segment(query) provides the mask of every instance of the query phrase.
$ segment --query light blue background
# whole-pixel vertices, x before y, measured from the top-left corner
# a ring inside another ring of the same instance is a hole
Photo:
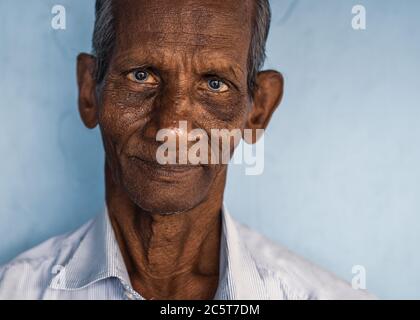
[[[245,176],[242,167],[232,167],[226,195],[228,206],[233,216],[351,282],[353,265],[363,265],[367,269],[367,289],[381,298],[420,298],[420,257],[418,247],[420,240],[420,125],[420,40],[420,2],[416,0],[378,0],[374,1],[328,0],[272,0],[273,20],[268,47],[267,67],[282,71],[287,82],[284,101],[273,118],[265,140],[266,157],[264,175],[255,177]],[[78,51],[90,51],[90,39],[93,26],[93,1],[80,0],[51,1],[0,0],[0,262],[5,262],[20,252],[51,236],[76,228],[103,208],[103,153],[98,130],[90,131],[84,128],[79,119],[76,104],[75,58]],[[351,27],[351,7],[360,3],[367,8],[367,31],[354,31]],[[67,30],[61,31],[51,29],[51,7],[61,3],[67,8]]]

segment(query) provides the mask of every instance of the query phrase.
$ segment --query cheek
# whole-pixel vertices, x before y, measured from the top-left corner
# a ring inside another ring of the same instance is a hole
[[[125,135],[128,129],[141,120],[146,120],[150,114],[152,109],[152,100],[150,94],[144,93],[134,92],[123,86],[117,86],[113,85],[113,86],[104,90],[102,98],[102,105],[100,109],[99,121],[106,131],[117,137],[121,137]]]
[[[199,118],[196,119],[198,127],[205,130],[209,139],[209,157],[214,157],[214,159],[218,159],[217,166],[221,168],[229,162],[228,160],[232,157],[235,149],[241,140],[243,131],[244,129],[251,105],[247,98],[240,100],[231,100],[229,105],[221,102],[210,102],[202,106],[202,111]],[[212,164],[215,164],[212,159]]]
[[[123,87],[117,89],[110,86],[104,89],[101,98],[101,104],[99,114],[99,124],[106,156],[106,161],[110,167],[115,181],[121,181],[122,167],[123,165],[121,155],[128,140],[132,135],[139,131],[147,120],[151,107],[150,99],[147,99],[142,95],[128,90]]]
[[[222,94],[219,95],[205,94],[197,99],[202,106],[204,113],[204,117],[208,120],[213,122],[219,125],[214,128],[228,128],[239,127],[249,107],[247,97],[241,94],[224,95]]]
[[[150,93],[144,93],[134,92],[123,86],[119,85],[109,85],[109,87],[105,88],[102,94],[101,106],[99,116],[99,124],[104,136],[114,144],[120,153],[122,146],[131,135],[142,128],[151,116],[153,100],[150,96]]]
[[[251,105],[247,97],[238,97],[224,100],[211,100],[209,99],[202,104],[202,111],[199,119],[196,119],[198,126],[204,129],[210,137],[211,130],[226,130],[230,131],[237,130],[243,131]]]

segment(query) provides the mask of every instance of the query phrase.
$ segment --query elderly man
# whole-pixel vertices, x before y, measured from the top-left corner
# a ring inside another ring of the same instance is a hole
[[[167,129],[168,135],[180,139],[196,128],[208,133],[213,129],[265,130],[283,94],[283,78],[277,71],[260,71],[265,55],[265,47],[270,21],[270,8],[267,0],[153,0],[97,0],[93,41],[94,55],[80,54],[77,60],[77,74],[79,90],[79,111],[84,124],[89,128],[100,127],[105,151],[106,211],[74,232],[51,239],[21,255],[0,269],[0,298],[59,299],[303,299],[368,298],[367,293],[353,289],[346,283],[268,240],[234,220],[223,205],[223,196],[228,166],[224,162],[206,163],[162,164],[155,155],[163,142],[156,139],[160,130]],[[229,152],[231,156],[236,144],[229,141]],[[183,127],[178,126],[181,121],[187,124]],[[177,159],[181,157],[179,146]]]

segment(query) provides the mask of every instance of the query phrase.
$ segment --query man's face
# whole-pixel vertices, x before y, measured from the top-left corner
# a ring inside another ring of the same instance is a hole
[[[242,0],[171,0],[115,1],[116,44],[102,90],[99,95],[99,111],[98,120],[103,138],[107,160],[115,181],[125,189],[132,201],[145,210],[153,212],[168,213],[184,211],[197,205],[207,196],[216,179],[226,171],[226,165],[160,165],[156,159],[156,150],[162,142],[156,142],[156,134],[161,129],[173,129],[173,134],[180,137],[197,128],[205,130],[210,138],[210,129],[243,129],[251,104],[247,87],[247,63],[251,32],[252,5]],[[187,130],[179,129],[179,121],[187,121]]]

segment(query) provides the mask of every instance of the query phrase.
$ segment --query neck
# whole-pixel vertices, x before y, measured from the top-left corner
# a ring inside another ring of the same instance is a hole
[[[184,212],[168,215],[146,212],[133,203],[128,197],[125,191],[115,183],[106,166],[106,200],[110,218],[133,288],[147,299],[212,299],[217,288],[219,271],[219,259],[221,228],[221,211],[226,172],[223,172],[222,177],[211,190],[207,198],[195,207]]]

